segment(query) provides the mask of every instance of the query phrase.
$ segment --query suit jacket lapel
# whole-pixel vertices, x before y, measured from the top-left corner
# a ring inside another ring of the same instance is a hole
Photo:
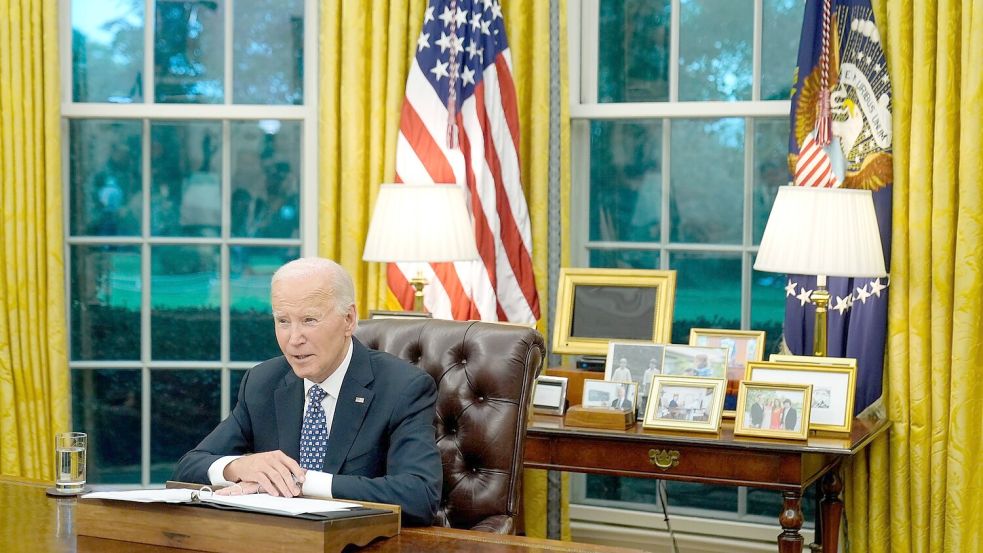
[[[303,380],[299,378],[290,369],[284,377],[282,385],[275,390],[274,395],[276,410],[276,421],[279,449],[295,460],[299,460],[299,442],[303,420],[304,390]]]
[[[372,390],[368,387],[374,379],[367,349],[353,337],[353,355],[347,373],[340,389],[328,441],[328,446],[322,470],[328,473],[336,474],[346,458],[353,444],[374,396]]]

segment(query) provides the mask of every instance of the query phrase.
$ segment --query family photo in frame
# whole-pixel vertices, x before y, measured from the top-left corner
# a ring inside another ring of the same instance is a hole
[[[678,376],[660,376],[653,377],[652,390],[652,397],[648,404],[643,423],[643,428],[714,432],[718,430],[721,417],[725,380],[718,379]]]
[[[808,436],[812,386],[808,384],[755,383],[744,381],[739,384],[739,394],[734,429],[734,435],[796,439],[806,440]]]
[[[744,380],[755,382],[780,382],[812,385],[811,415],[809,421],[809,429],[849,433],[852,427],[856,374],[856,360],[844,358],[812,358],[823,360],[812,363],[806,363],[811,358],[795,356],[796,362],[750,362]]]

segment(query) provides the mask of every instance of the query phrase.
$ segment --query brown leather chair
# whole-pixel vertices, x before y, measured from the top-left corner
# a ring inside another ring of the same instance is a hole
[[[413,363],[428,372],[436,380],[438,392],[435,421],[437,444],[443,461],[443,485],[441,502],[434,525],[509,534],[515,533],[520,498],[525,428],[534,380],[540,370],[545,353],[544,341],[540,333],[528,327],[482,322],[465,322],[429,319],[375,319],[360,322],[355,336],[368,347],[389,353]]]

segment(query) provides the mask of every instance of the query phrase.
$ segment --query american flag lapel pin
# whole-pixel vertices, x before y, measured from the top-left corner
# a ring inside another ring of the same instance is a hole
[[[364,397],[356,397],[355,400],[356,403],[363,403],[365,402]]]

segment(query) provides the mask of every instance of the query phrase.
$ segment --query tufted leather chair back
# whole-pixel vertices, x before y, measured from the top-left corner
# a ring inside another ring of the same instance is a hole
[[[443,490],[435,525],[514,534],[520,495],[525,428],[534,380],[540,370],[545,353],[543,337],[536,330],[521,326],[479,322],[465,322],[430,319],[375,319],[360,322],[355,335],[366,346],[407,360],[428,372],[438,385],[435,422],[437,444],[443,461]]]

